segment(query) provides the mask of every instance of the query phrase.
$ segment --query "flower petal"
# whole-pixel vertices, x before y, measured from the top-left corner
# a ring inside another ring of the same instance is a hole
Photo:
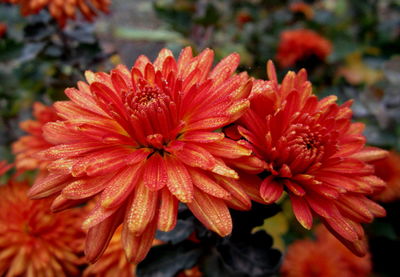
[[[166,168],[163,158],[157,153],[156,153],[150,157],[146,162],[144,166],[143,179],[144,184],[150,189],[150,190],[155,191],[162,189],[167,183],[168,179]]]
[[[131,232],[127,226],[127,224],[124,224],[122,234],[122,242],[125,252],[128,261],[134,264],[137,264],[143,260],[152,246],[156,231],[157,227],[157,218],[154,218],[148,225],[146,229],[139,236],[135,233]]]
[[[161,199],[161,204],[160,202],[158,221],[157,226],[160,231],[162,231],[166,232],[171,231],[175,227],[177,220],[178,206],[179,202],[176,198],[176,197],[171,194],[167,188],[163,188],[160,193]]]
[[[167,154],[164,158],[168,176],[168,180],[167,184],[168,188],[171,192],[171,193],[177,197],[180,202],[186,203],[191,202],[193,198],[193,186],[191,178],[185,166],[176,158]]]
[[[141,235],[148,225],[152,220],[155,214],[158,202],[158,192],[151,191],[143,182],[139,182],[135,190],[135,194],[130,203],[127,210],[125,218],[125,223],[131,233],[135,233],[137,236]]]
[[[85,248],[85,255],[87,260],[93,263],[97,261],[98,259],[103,253],[107,247],[116,229],[121,222],[123,218],[120,211],[114,215],[116,216],[109,217],[99,224],[89,229],[86,239]]]
[[[191,177],[193,184],[194,185],[201,190],[206,193],[217,198],[221,198],[226,200],[231,199],[231,197],[230,193],[220,186],[214,181],[209,177],[198,170],[194,169],[189,169],[189,173]]]
[[[310,230],[312,226],[313,221],[313,217],[310,209],[306,201],[301,197],[296,196],[292,194],[289,194],[292,205],[292,208],[295,216],[302,226],[307,229]]]
[[[267,204],[271,204],[277,201],[281,196],[283,192],[283,185],[276,181],[273,176],[269,176],[263,180],[260,186],[260,194],[263,199]]]
[[[199,189],[194,189],[194,196],[193,201],[186,204],[189,208],[196,217],[198,219],[209,229],[217,233],[223,237],[229,235],[232,231],[232,220],[228,209],[226,205],[223,200],[210,196],[207,194],[198,190]]]

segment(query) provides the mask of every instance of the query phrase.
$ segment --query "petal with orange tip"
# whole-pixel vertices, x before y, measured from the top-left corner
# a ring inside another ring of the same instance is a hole
[[[150,190],[155,191],[162,189],[167,183],[168,179],[166,168],[163,158],[157,153],[155,153],[149,158],[148,158],[144,166],[143,177],[143,181],[144,183]]]
[[[158,221],[157,225],[159,230],[166,232],[171,231],[175,227],[177,220],[178,206],[179,202],[176,198],[176,197],[171,194],[167,188],[163,188],[160,193],[161,203],[160,201]]]
[[[197,167],[201,168],[205,170],[209,170],[213,168],[216,163],[214,157],[204,148],[193,143],[186,143],[179,141],[173,141],[166,149],[167,151],[174,154],[179,160],[188,165],[192,167]]]
[[[111,239],[116,229],[121,222],[123,217],[121,212],[117,212],[115,216],[109,217],[99,224],[89,229],[86,239],[86,241],[91,243],[85,243],[85,255],[87,260],[93,263],[98,260],[98,259],[103,253],[107,247],[109,242]]]
[[[195,169],[189,169],[189,173],[191,177],[193,184],[194,185],[201,190],[206,193],[217,198],[219,198],[227,200],[231,198],[231,197],[230,193],[220,186],[208,176]]]
[[[154,218],[148,225],[146,229],[142,233],[142,234],[138,236],[134,233],[130,231],[126,224],[124,224],[122,235],[122,242],[125,252],[128,261],[132,263],[137,264],[143,260],[152,246],[156,231],[157,227],[157,218]]]
[[[203,192],[195,188],[193,201],[187,204],[188,207],[196,217],[198,219],[209,229],[212,230],[218,234],[223,237],[229,235],[232,231],[232,220],[228,209],[226,204],[223,200],[210,196]]]
[[[130,233],[135,233],[137,237],[142,234],[155,215],[158,202],[158,192],[151,191],[143,182],[139,182],[136,187],[134,196],[128,206],[127,212],[125,217],[125,221]]]
[[[72,178],[68,175],[50,174],[44,178],[39,178],[30,189],[28,193],[29,198],[34,199],[38,199],[46,197],[52,195],[52,194],[60,191],[67,185],[69,180]]]
[[[226,158],[233,159],[240,158],[244,156],[250,156],[251,152],[252,152],[251,149],[250,149],[243,145],[237,142],[227,138],[224,138],[223,140],[207,144],[207,150],[214,155]]]
[[[291,194],[289,194],[292,206],[293,211],[296,218],[303,227],[309,230],[311,229],[313,221],[313,217],[310,208],[305,200],[301,197],[296,196]]]
[[[175,157],[168,155],[164,156],[168,177],[167,186],[171,193],[177,197],[181,202],[186,203],[191,202],[193,198],[193,186],[191,178],[186,168],[186,166]]]
[[[138,165],[125,168],[117,174],[111,179],[108,185],[101,194],[100,199],[102,207],[106,209],[112,209],[122,204],[130,195],[132,191],[135,187],[138,181],[142,177],[141,165]]]
[[[238,181],[231,178],[221,177],[217,176],[216,179],[219,185],[229,192],[231,196],[231,199],[225,200],[229,207],[231,207],[238,210],[249,210],[251,207],[251,201],[245,190],[242,188]]]
[[[369,162],[378,160],[386,158],[388,156],[388,152],[379,148],[373,147],[364,147],[363,149],[352,155],[351,154],[351,158],[354,158],[365,162]]]
[[[260,186],[260,194],[263,199],[267,204],[271,204],[277,201],[281,196],[283,192],[283,185],[278,182],[274,180],[274,176],[269,176],[263,180]]]

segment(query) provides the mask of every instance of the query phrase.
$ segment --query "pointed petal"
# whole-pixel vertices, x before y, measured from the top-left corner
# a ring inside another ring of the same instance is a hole
[[[231,178],[228,178],[220,176],[215,176],[215,177],[218,182],[218,184],[231,194],[231,199],[225,201],[228,205],[228,206],[238,210],[249,210],[251,207],[251,201],[245,190],[242,188],[238,181]]]
[[[169,155],[164,156],[168,177],[168,181],[167,186],[171,193],[177,197],[180,202],[186,203],[192,201],[193,197],[193,186],[192,181],[188,172],[185,166],[176,158]]]
[[[192,167],[197,167],[201,168],[205,170],[210,170],[214,167],[216,163],[214,157],[204,148],[193,143],[186,143],[179,141],[173,141],[166,149],[167,151],[174,154],[179,160],[188,165]]]
[[[118,212],[113,216],[108,218],[99,224],[89,229],[86,239],[85,248],[85,255],[87,260],[93,263],[98,260],[98,259],[103,253],[107,247],[115,231],[118,226],[122,221],[122,213]]]
[[[74,199],[74,200],[86,198],[91,197],[103,191],[105,187],[109,184],[109,181],[114,177],[113,173],[108,176],[101,176],[93,178],[88,178],[90,179],[85,178],[79,179],[70,183],[62,190],[62,194],[65,198],[70,199]]]
[[[184,141],[188,141],[200,143],[208,143],[222,140],[224,138],[224,134],[222,133],[211,132],[201,131],[194,131],[190,132],[186,132],[183,136],[182,140]]]
[[[237,142],[227,138],[224,138],[223,140],[207,144],[206,148],[211,154],[226,158],[233,159],[240,158],[244,156],[247,156],[251,155],[252,151],[247,147],[243,145],[239,142]]]
[[[82,226],[83,229],[88,229],[92,228],[97,225],[109,218],[112,217],[116,217],[119,207],[112,209],[104,209],[99,201],[97,201],[95,208],[91,211],[83,223]]]
[[[135,190],[135,194],[128,206],[127,212],[125,218],[125,222],[130,232],[135,233],[138,237],[145,230],[147,226],[152,220],[155,214],[158,202],[158,192],[151,191],[148,187],[143,184],[143,182],[139,182]]]
[[[41,178],[37,179],[33,186],[30,189],[28,193],[28,197],[32,199],[38,199],[50,196],[51,195],[62,190],[62,189],[69,183],[67,182],[72,180],[70,176],[70,175],[49,174],[49,175],[43,178]]]
[[[157,227],[157,218],[153,218],[155,219],[147,225],[149,226],[142,232],[142,235],[138,236],[134,233],[130,231],[126,224],[124,224],[122,235],[122,242],[125,253],[128,261],[134,264],[137,264],[143,260],[146,256],[152,246],[156,231]]]
[[[276,181],[273,176],[268,176],[270,177],[265,178],[261,184],[260,189],[260,194],[263,199],[267,204],[271,204],[277,201],[281,196],[283,192],[283,185]]]
[[[352,158],[360,160],[365,162],[369,162],[379,160],[384,158],[387,157],[388,153],[388,152],[382,149],[374,147],[364,147],[362,150],[350,156]]]
[[[306,201],[301,197],[296,196],[292,194],[289,194],[292,205],[292,207],[294,214],[296,218],[303,227],[309,230],[311,229],[313,221],[313,217],[310,209]]]
[[[217,184],[217,183],[205,174],[195,169],[189,169],[189,173],[191,177],[193,184],[194,185],[201,190],[206,193],[217,198],[221,198],[226,200],[231,199],[231,197],[230,193]]]
[[[100,199],[102,207],[106,209],[113,209],[117,207],[123,203],[131,194],[142,174],[142,168],[141,163],[140,165],[128,167],[121,171],[117,174],[115,176],[101,194]]]
[[[230,214],[227,206],[224,201],[213,197],[206,194],[202,192],[195,188],[193,201],[186,204],[189,208],[196,217],[198,219],[209,229],[217,233],[223,237],[229,235],[232,231],[232,222]]]
[[[176,198],[176,197],[171,194],[167,188],[163,188],[160,193],[161,197],[161,204],[160,202],[158,221],[157,225],[159,230],[162,231],[167,232],[172,230],[175,226],[177,221],[178,205],[179,201]]]
[[[155,191],[162,189],[167,183],[168,179],[166,168],[163,158],[157,153],[156,153],[150,157],[146,162],[144,166],[143,179],[144,184],[150,189],[150,190]]]

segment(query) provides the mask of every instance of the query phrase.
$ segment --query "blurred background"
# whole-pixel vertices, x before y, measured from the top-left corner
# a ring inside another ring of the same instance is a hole
[[[366,123],[365,135],[370,145],[381,147],[391,151],[390,158],[376,165],[377,174],[389,183],[390,191],[377,198],[388,211],[388,216],[367,226],[373,267],[366,276],[400,276],[398,263],[400,247],[400,111],[400,0],[322,0],[318,1],[260,0],[159,0],[155,1],[141,0],[112,0],[108,13],[100,13],[88,23],[78,14],[76,20],[68,20],[62,28],[45,8],[30,16],[22,16],[18,5],[0,2],[0,160],[6,159],[12,162],[11,143],[24,133],[18,127],[20,122],[31,117],[33,102],[38,101],[48,104],[64,98],[64,88],[75,86],[76,82],[83,79],[83,72],[88,69],[95,71],[108,71],[121,62],[131,67],[141,53],[153,60],[160,49],[167,47],[177,55],[183,47],[191,45],[196,53],[207,47],[214,49],[217,61],[232,52],[238,52],[241,57],[240,69],[257,78],[266,78],[265,65],[270,58],[275,64],[280,79],[290,70],[306,68],[315,93],[320,97],[335,94],[341,103],[353,98],[354,119]],[[274,238],[274,247],[284,252],[294,241],[313,236],[311,232],[306,232],[293,220],[286,203],[280,203],[284,212],[267,219],[262,227]]]

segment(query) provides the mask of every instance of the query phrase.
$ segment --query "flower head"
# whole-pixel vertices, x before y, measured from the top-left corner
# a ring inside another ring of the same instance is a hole
[[[319,100],[312,93],[311,83],[307,81],[306,71],[302,70],[297,74],[289,71],[282,83],[278,84],[273,64],[269,61],[268,68],[269,81],[256,81],[250,96],[251,107],[238,121],[236,135],[244,137],[253,148],[254,157],[242,158],[232,162],[237,168],[254,173],[258,173],[262,180],[258,182],[256,176],[241,174],[241,181],[256,201],[272,203],[279,199],[284,190],[289,194],[295,216],[305,228],[312,228],[313,215],[318,215],[329,229],[344,243],[356,253],[361,255],[365,252],[362,227],[359,223],[371,222],[375,216],[385,216],[385,210],[366,196],[384,187],[385,183],[374,175],[373,167],[366,162],[385,157],[386,151],[375,148],[365,147],[365,138],[362,134],[364,124],[351,122],[352,113],[349,101],[339,106],[336,102],[336,97],[332,96]]]
[[[379,192],[373,196],[374,199],[379,201],[386,202],[391,202],[400,199],[400,155],[395,151],[390,151],[388,157],[384,159],[372,162],[373,167],[374,166],[376,175],[387,183],[387,187],[383,191]]]
[[[41,200],[37,201],[29,200],[26,195],[29,187],[26,183],[18,183],[12,180],[6,186],[0,186],[0,276],[76,276],[79,272],[80,256],[83,252],[84,233],[79,226],[82,221],[81,211],[77,210],[71,210],[56,215],[52,213],[49,208],[50,200]]]
[[[153,64],[144,56],[140,56],[131,70],[120,65],[109,74],[86,72],[87,83],[79,82],[78,89],[70,88],[65,91],[71,101],[55,102],[55,109],[63,120],[45,125],[44,136],[51,143],[57,145],[37,154],[40,158],[52,161],[48,167],[51,175],[33,185],[29,196],[36,198],[46,197],[52,194],[58,195],[52,206],[53,210],[63,209],[99,195],[97,205],[84,223],[84,227],[89,229],[86,246],[86,253],[89,261],[95,261],[105,249],[115,229],[123,222],[122,239],[128,259],[136,264],[145,257],[152,244],[156,229],[164,231],[172,230],[176,223],[178,203],[182,201],[205,226],[223,236],[230,235],[232,224],[228,207],[245,210],[250,208],[251,203],[249,198],[237,182],[238,174],[224,163],[224,158],[237,158],[250,155],[251,151],[246,146],[224,137],[223,133],[215,131],[234,121],[244,113],[250,104],[247,99],[252,84],[245,73],[233,74],[239,62],[238,54],[228,56],[212,69],[213,51],[206,49],[198,57],[193,57],[191,49],[186,47],[181,53],[177,62],[169,50],[163,49]]]
[[[54,108],[46,106],[36,101],[33,106],[33,113],[36,120],[27,120],[21,123],[20,127],[30,135],[23,136],[16,142],[12,146],[14,155],[16,153],[16,159],[15,163],[17,169],[22,171],[40,169],[38,170],[47,171],[48,162],[35,158],[34,155],[43,150],[47,149],[53,145],[46,141],[43,136],[42,127],[47,123],[56,121],[60,119],[57,115]]]
[[[276,58],[280,66],[285,67],[289,67],[293,66],[298,62],[302,61],[311,57],[315,57],[323,61],[332,51],[332,43],[315,32],[311,30],[303,29],[299,29],[297,30],[288,30],[281,33],[280,40],[278,47]]]
[[[60,26],[63,27],[68,19],[75,19],[78,10],[87,20],[92,21],[96,14],[96,9],[104,12],[108,12],[108,8],[110,4],[110,0],[62,0],[64,1],[56,0],[0,0],[3,2],[17,4],[21,6],[21,12],[23,16],[27,16],[32,14],[36,14],[44,8],[48,8],[50,13],[57,21]]]
[[[288,249],[281,269],[282,276],[287,277],[300,277],[304,276],[323,277],[333,277],[337,276],[352,277],[365,277],[370,275],[372,268],[370,255],[361,258],[354,255],[342,245],[323,227],[319,226],[317,230],[317,240],[313,241],[308,239],[294,242]]]

